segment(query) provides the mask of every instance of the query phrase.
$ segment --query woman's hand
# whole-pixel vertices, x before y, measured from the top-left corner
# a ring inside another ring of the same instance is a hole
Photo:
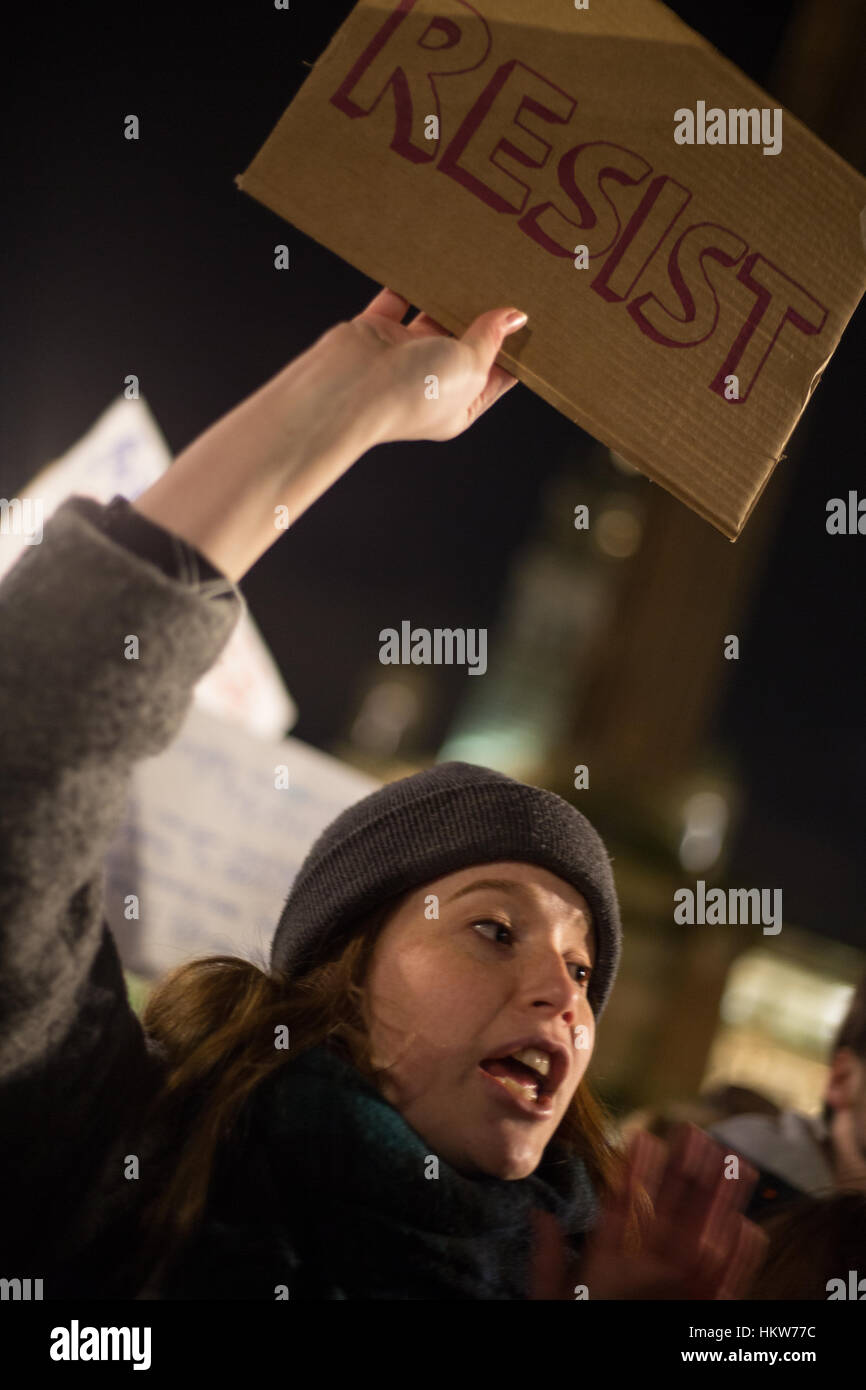
[[[444,440],[456,437],[517,381],[494,362],[505,336],[523,324],[506,325],[508,310],[493,310],[478,317],[459,341],[421,313],[405,328],[401,322],[409,303],[386,288],[357,316],[328,330],[307,350],[193,441],[155,483],[133,502],[134,509],[199,549],[227,578],[237,581],[278,538],[372,446],[389,441],[419,439]]]
[[[601,1215],[600,1222],[588,1242],[584,1259],[566,1286],[567,1264],[547,1214],[538,1222],[533,1298],[575,1298],[575,1285],[585,1286],[589,1299],[677,1299],[684,1300],[733,1299],[745,1296],[766,1250],[767,1238],[759,1228],[740,1214],[757,1179],[756,1171],[739,1158],[739,1177],[726,1177],[725,1152],[698,1128],[688,1125],[679,1130],[669,1152],[661,1141],[643,1131],[635,1135],[628,1149],[625,1183]],[[642,1220],[639,1243],[629,1232],[630,1213],[643,1188],[653,1208]]]
[[[496,309],[478,316],[461,338],[455,338],[426,314],[419,313],[405,327],[402,323],[409,302],[386,287],[353,319],[335,326],[316,345],[336,384],[344,380],[370,405],[366,414],[374,443],[403,440],[449,440],[459,435],[517,383],[517,379],[494,362],[506,336],[522,327],[527,317],[514,310]]]

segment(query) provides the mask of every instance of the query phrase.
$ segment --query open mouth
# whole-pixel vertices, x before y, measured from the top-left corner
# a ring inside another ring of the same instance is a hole
[[[528,1047],[508,1055],[495,1058],[484,1059],[480,1064],[481,1070],[498,1082],[502,1088],[520,1104],[521,1108],[530,1107],[542,1114],[549,1114],[553,1108],[552,1096],[556,1087],[551,1055],[538,1048]]]

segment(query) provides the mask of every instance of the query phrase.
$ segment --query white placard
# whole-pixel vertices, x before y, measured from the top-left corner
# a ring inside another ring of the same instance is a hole
[[[274,929],[293,880],[312,842],[340,811],[380,785],[341,762],[294,739],[265,741],[193,707],[180,733],[165,753],[137,764],[127,812],[106,860],[106,911],[125,967],[150,979],[194,956],[229,953],[267,963]],[[139,919],[125,917],[128,895],[138,897]],[[287,768],[287,787],[276,787],[280,766]]]
[[[163,474],[172,460],[169,449],[145,400],[120,397],[105,410],[85,436],[59,459],[45,466],[19,494],[20,498],[29,500],[25,518],[31,537],[36,536],[59,505],[71,495],[83,495],[107,504],[117,493],[133,501]],[[297,708],[287,691],[278,668],[249,612],[245,610],[219,659],[195,687],[195,702],[202,708],[267,739],[280,738],[297,722]],[[33,540],[7,531],[0,534],[0,574],[1,578]],[[34,504],[38,504],[41,527],[33,526]]]

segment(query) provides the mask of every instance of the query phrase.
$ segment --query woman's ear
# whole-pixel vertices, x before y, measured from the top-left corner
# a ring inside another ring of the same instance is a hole
[[[864,1063],[850,1048],[842,1047],[835,1052],[830,1063],[830,1072],[824,1094],[825,1101],[836,1110],[849,1108],[853,1105],[864,1079]]]

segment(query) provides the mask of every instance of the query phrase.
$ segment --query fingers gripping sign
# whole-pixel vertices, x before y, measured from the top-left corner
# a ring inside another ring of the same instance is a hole
[[[295,521],[372,447],[392,440],[449,440],[465,430],[517,381],[494,361],[506,336],[527,321],[523,315],[509,325],[507,309],[492,310],[476,319],[458,340],[423,312],[406,325],[402,324],[409,302],[388,287],[379,291],[361,313],[326,330],[319,339],[185,449],[170,469],[134,502],[135,509],[200,550],[226,577],[237,581],[286,529],[286,521]]]
[[[518,382],[516,378],[494,362],[506,337],[526,325],[526,315],[517,310],[495,309],[478,316],[461,338],[456,338],[426,313],[419,313],[405,326],[402,321],[409,307],[408,300],[386,287],[353,319],[332,331],[341,335],[339,347],[335,339],[332,350],[343,354],[347,373],[363,371],[367,394],[376,401],[379,417],[375,442],[418,439],[441,441],[457,437]]]

